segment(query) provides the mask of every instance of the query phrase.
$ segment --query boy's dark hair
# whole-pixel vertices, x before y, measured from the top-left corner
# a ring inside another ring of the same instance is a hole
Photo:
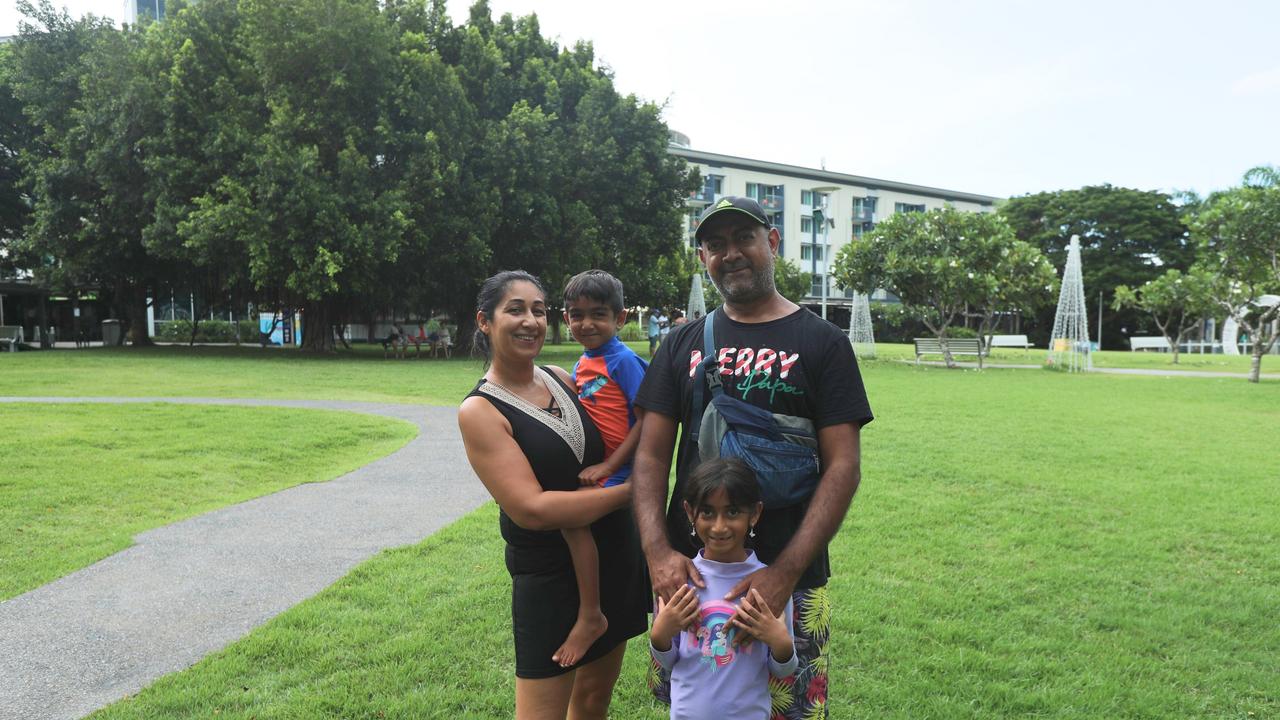
[[[593,269],[579,273],[571,278],[565,286],[563,299],[566,307],[572,302],[584,297],[607,305],[616,316],[622,312],[624,305],[623,285],[619,280],[607,272],[599,269]]]
[[[760,488],[755,473],[748,465],[738,458],[717,458],[700,463],[686,480],[684,488],[684,499],[695,512],[711,493],[723,487],[731,504],[754,511],[757,503],[761,501]]]

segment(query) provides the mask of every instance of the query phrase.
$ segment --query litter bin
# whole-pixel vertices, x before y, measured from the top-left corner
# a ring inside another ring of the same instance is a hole
[[[104,346],[114,346],[118,344],[121,336],[121,321],[117,319],[106,319],[102,321],[102,337]]]

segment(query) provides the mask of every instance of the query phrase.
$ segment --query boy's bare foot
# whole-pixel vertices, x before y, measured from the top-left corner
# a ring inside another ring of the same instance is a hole
[[[567,639],[553,655],[553,661],[564,667],[570,667],[576,664],[585,654],[592,644],[604,634],[608,626],[608,622],[604,614],[597,610],[593,613],[584,615],[580,614]]]

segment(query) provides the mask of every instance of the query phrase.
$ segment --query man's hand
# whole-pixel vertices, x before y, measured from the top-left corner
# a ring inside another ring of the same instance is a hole
[[[792,595],[798,577],[791,576],[776,567],[771,566],[755,571],[736,584],[723,598],[727,601],[735,601],[755,590],[769,608],[785,608]],[[739,609],[730,621],[744,628],[742,623],[737,621]]]
[[[579,473],[578,478],[580,484],[585,486],[594,485],[598,485],[600,481],[612,476],[617,470],[607,461],[586,467]]]
[[[696,623],[699,609],[697,594],[691,587],[685,585],[674,593],[668,604],[659,596],[656,602],[655,616],[651,633],[651,642],[655,650],[665,652],[671,648],[673,638],[682,630],[688,629]]]
[[[671,548],[667,548],[663,554],[647,558],[654,593],[664,601],[670,602],[679,589],[691,583],[699,588],[705,588],[705,584],[692,560]]]

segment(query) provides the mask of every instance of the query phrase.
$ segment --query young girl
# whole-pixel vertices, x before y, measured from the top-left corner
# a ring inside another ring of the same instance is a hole
[[[791,603],[776,617],[755,589],[736,606],[721,599],[733,586],[750,573],[765,567],[745,545],[762,511],[759,487],[753,471],[738,459],[716,459],[700,464],[686,482],[684,505],[693,533],[704,545],[694,561],[705,582],[706,588],[681,587],[666,604],[659,598],[651,635],[651,655],[671,675],[671,716],[672,720],[714,718],[765,720],[772,715],[767,677],[787,678],[795,672],[798,663],[790,629],[792,625]]]

